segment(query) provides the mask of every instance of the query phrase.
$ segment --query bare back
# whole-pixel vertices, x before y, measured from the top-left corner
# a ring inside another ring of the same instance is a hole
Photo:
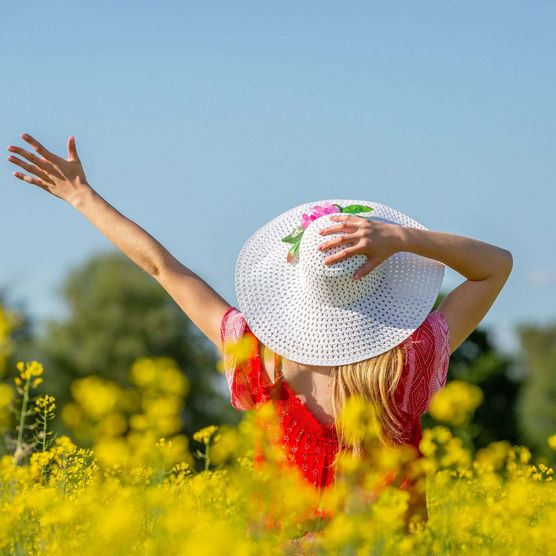
[[[335,367],[299,364],[283,357],[281,370],[283,379],[287,382],[298,397],[319,422],[327,425],[334,422],[332,403],[332,372]],[[265,348],[263,352],[263,368],[270,382],[274,381],[274,360],[272,352]]]

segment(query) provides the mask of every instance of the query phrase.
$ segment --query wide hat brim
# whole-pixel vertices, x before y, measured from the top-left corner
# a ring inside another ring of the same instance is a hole
[[[423,225],[402,213],[382,204],[359,200],[332,199],[302,204],[282,213],[257,230],[244,244],[238,256],[235,273],[235,287],[239,308],[254,335],[271,350],[295,362],[311,365],[335,366],[357,362],[383,353],[404,341],[425,319],[436,301],[444,275],[444,265],[437,261],[407,252],[397,252],[360,280],[354,281],[350,278],[367,260],[367,255],[357,254],[332,265],[324,265],[325,258],[346,248],[345,244],[321,252],[316,249],[317,244],[331,239],[341,232],[320,236],[318,230],[336,223],[326,215],[313,220],[304,231],[297,257],[292,264],[287,262],[287,255],[291,245],[281,240],[300,225],[303,213],[310,214],[312,207],[328,203],[342,206],[363,205],[373,208],[371,213],[360,212],[357,216],[425,230]],[[314,285],[327,284],[321,290]]]

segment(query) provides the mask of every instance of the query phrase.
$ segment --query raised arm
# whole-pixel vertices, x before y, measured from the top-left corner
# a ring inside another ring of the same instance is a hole
[[[428,230],[418,230],[414,228],[403,228],[402,233],[402,251],[407,251],[442,262],[459,273],[467,279],[448,294],[438,306],[438,310],[445,315],[450,331],[450,347],[452,352],[461,345],[482,320],[489,310],[509,277],[513,264],[512,254],[506,249],[479,240],[447,233]]]
[[[331,264],[357,253],[363,253],[369,258],[355,273],[354,278],[361,277],[369,273],[390,256],[399,251],[410,252],[442,262],[464,276],[466,280],[447,295],[437,309],[446,317],[450,332],[451,353],[470,335],[491,307],[508,278],[513,266],[513,258],[509,251],[491,244],[474,239],[444,232],[424,230],[369,220],[353,215],[339,215],[329,216],[331,220],[340,222],[321,231],[322,236],[336,231],[344,233],[322,244],[321,248],[325,249],[347,243],[353,244],[325,259],[325,264]]]
[[[401,230],[401,250],[410,252],[442,262],[464,276],[466,280],[450,292],[439,305],[438,311],[444,314],[450,330],[451,353],[465,340],[481,321],[491,307],[510,275],[513,265],[513,257],[508,250],[479,240],[443,232],[428,230],[421,230],[406,227]]]
[[[159,282],[198,328],[221,350],[220,326],[224,312],[231,306],[221,296],[200,277],[177,261],[161,244],[142,228],[119,212],[98,194],[88,183],[80,160],[77,154],[74,137],[70,137],[67,142],[68,158],[64,159],[50,152],[35,139],[27,134],[22,134],[22,138],[32,146],[37,155],[16,146],[9,146],[8,150],[22,156],[28,163],[12,155],[7,159],[34,175],[30,176],[14,171],[14,176],[29,183],[36,185],[67,202],[82,213],[90,221],[115,245],[141,268]]]

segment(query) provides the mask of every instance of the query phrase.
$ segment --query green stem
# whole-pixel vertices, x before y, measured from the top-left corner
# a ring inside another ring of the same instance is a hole
[[[18,437],[16,447],[16,454],[20,454],[22,448],[23,438],[23,432],[28,402],[29,396],[28,397],[30,377],[27,377],[24,389],[21,414],[20,415],[20,422],[19,426]]]
[[[44,422],[43,431],[42,448],[42,452],[46,451],[46,444],[47,424],[47,412],[45,409],[43,416]]]
[[[43,454],[46,450],[46,444],[47,422],[47,412],[46,409],[43,415],[44,422],[43,429],[42,450]],[[46,466],[42,464],[41,473],[41,480],[43,484],[46,482]]]

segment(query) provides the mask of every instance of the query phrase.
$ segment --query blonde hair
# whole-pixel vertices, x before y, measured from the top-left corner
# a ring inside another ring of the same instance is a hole
[[[380,426],[377,435],[382,444],[391,446],[402,442],[402,424],[401,417],[394,398],[394,394],[402,374],[404,362],[406,356],[405,345],[402,343],[379,355],[359,362],[343,365],[335,366],[332,372],[332,403],[339,445],[350,448],[354,456],[361,456],[363,452],[362,442],[355,440],[346,433],[341,415],[348,399],[354,396],[358,396],[366,402],[371,403]]]

